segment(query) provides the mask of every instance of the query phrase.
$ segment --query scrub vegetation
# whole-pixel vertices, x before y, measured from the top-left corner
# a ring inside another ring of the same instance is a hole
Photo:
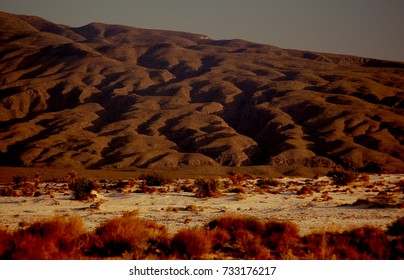
[[[372,260],[404,259],[404,218],[400,218],[385,229],[368,226],[342,231],[332,231],[314,232],[304,236],[300,236],[298,226],[290,221],[270,220],[262,220],[251,216],[235,215],[225,215],[212,220],[202,227],[184,228],[173,234],[169,234],[166,227],[150,220],[142,219],[133,211],[105,222],[92,231],[88,231],[80,218],[73,216],[56,216],[52,218],[35,222],[24,228],[11,232],[5,229],[0,229],[0,259],[164,259],[307,259],[311,260],[330,259],[353,260],[359,259]]]

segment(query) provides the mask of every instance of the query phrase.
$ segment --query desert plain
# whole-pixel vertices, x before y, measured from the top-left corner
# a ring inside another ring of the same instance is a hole
[[[368,225],[385,228],[396,220],[404,216],[404,195],[399,182],[404,180],[404,174],[375,174],[359,176],[355,181],[345,186],[337,185],[327,176],[318,176],[314,178],[296,177],[283,177],[271,179],[260,177],[242,177],[235,180],[232,176],[213,176],[218,183],[218,194],[212,197],[197,198],[198,187],[194,185],[196,178],[179,178],[160,186],[149,186],[147,191],[141,188],[145,185],[144,180],[132,179],[94,179],[102,188],[91,200],[75,200],[67,182],[61,182],[45,181],[38,184],[38,193],[34,196],[0,196],[0,222],[2,226],[13,230],[30,225],[32,222],[53,216],[79,216],[89,230],[93,230],[101,224],[113,218],[121,216],[126,212],[137,211],[140,217],[151,220],[166,226],[172,234],[183,228],[203,226],[215,218],[231,214],[253,216],[265,220],[286,220],[297,224],[301,234],[333,230],[341,231]],[[14,184],[1,182],[0,189]]]

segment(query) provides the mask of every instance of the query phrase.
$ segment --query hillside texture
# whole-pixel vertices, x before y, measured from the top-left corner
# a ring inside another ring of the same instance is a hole
[[[384,61],[357,57],[291,50],[239,40],[213,40],[204,35],[133,28],[124,26],[95,23],[76,28],[55,24],[40,18],[0,13],[0,165],[15,166],[46,166],[100,168],[117,167],[175,168],[179,166],[220,165],[234,166],[247,165],[302,165],[310,167],[332,167],[336,165],[368,171],[402,172],[404,168],[404,63]]]

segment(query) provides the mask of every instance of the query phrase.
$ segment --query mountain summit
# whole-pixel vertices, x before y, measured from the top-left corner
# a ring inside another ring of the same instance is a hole
[[[134,28],[125,26],[93,23],[78,28],[55,24],[37,17],[0,13],[0,165],[102,168],[117,167],[173,168],[184,165],[226,165],[230,166],[251,165],[295,165],[332,167],[336,165],[368,171],[402,172],[404,168],[404,63],[349,56],[286,49],[239,40],[213,40],[205,35]]]

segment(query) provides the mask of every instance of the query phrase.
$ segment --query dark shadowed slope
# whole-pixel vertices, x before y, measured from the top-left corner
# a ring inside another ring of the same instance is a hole
[[[97,168],[114,167],[176,167],[180,165],[279,165],[332,166],[336,164],[376,171],[381,168],[391,172],[404,171],[404,64],[357,57],[290,50],[238,40],[215,41],[201,35],[178,32],[139,29],[125,26],[94,23],[77,28],[54,24],[40,18],[0,13],[0,165],[48,166]]]

